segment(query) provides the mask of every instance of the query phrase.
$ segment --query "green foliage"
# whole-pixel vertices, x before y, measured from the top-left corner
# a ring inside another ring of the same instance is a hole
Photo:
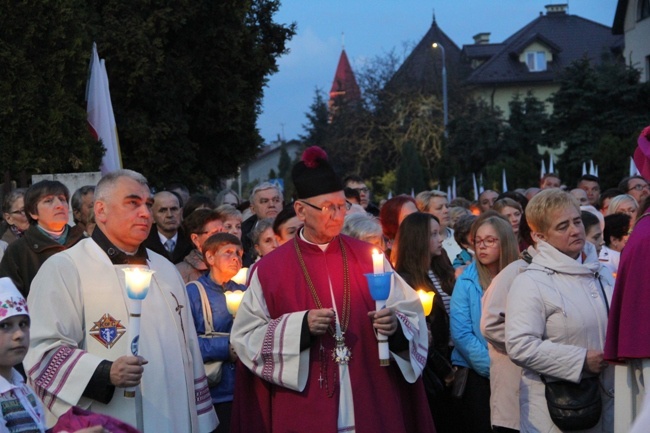
[[[401,160],[397,170],[396,194],[409,194],[413,191],[416,193],[426,189],[425,174],[418,153],[413,144],[409,142],[405,144],[402,151]]]
[[[560,81],[560,88],[550,99],[554,106],[554,111],[550,123],[549,134],[553,142],[557,144],[563,143],[567,148],[559,164],[565,183],[572,186],[581,174],[582,163],[592,160],[598,165],[602,186],[606,188],[617,185],[619,180],[628,173],[629,159],[636,144],[636,136],[648,122],[647,116],[650,111],[650,83],[639,84],[639,71],[618,61],[607,59],[596,67],[587,59],[582,59],[567,67]]]
[[[100,55],[106,62],[124,166],[142,172],[153,185],[161,186],[179,180],[193,187],[203,184],[215,184],[220,177],[234,174],[240,164],[251,159],[258,151],[262,140],[256,127],[256,121],[268,75],[277,71],[277,57],[286,52],[286,43],[294,33],[294,25],[282,25],[272,22],[280,0],[213,1],[209,0],[180,0],[174,3],[117,1],[15,2],[0,0],[2,4],[0,19],[0,116],[3,126],[0,132],[0,159],[3,168],[14,171],[43,172],[91,171],[98,170],[102,149],[87,132],[84,96],[92,41],[97,41]]]
[[[97,171],[104,150],[91,136],[88,131],[84,98],[91,42],[87,35],[84,10],[85,2],[77,0],[62,2],[46,0],[38,3],[7,1],[0,2],[0,93],[0,170],[14,176],[21,172],[30,174],[39,173]]]

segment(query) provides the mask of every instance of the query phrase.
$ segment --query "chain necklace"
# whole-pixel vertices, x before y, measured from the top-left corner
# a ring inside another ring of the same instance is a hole
[[[344,245],[340,236],[338,238],[342,253],[344,273],[343,302],[343,306],[342,317],[340,323],[340,336],[331,324],[328,329],[336,341],[336,345],[332,352],[332,357],[337,364],[347,365],[352,355],[350,348],[345,345],[345,333],[348,327],[350,315],[350,299],[351,295],[349,273],[347,254]],[[307,269],[296,236],[294,239],[294,244],[301,267],[306,280],[315,303],[319,309],[323,309],[323,307]]]

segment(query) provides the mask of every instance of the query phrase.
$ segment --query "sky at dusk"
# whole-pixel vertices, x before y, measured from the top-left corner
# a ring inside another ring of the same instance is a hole
[[[356,71],[368,61],[385,55],[393,50],[400,56],[406,47],[413,48],[430,28],[434,12],[439,27],[460,47],[474,42],[472,38],[476,33],[491,32],[490,41],[498,44],[546,11],[544,5],[563,2],[545,0],[307,0],[283,0],[274,20],[279,23],[297,23],[297,32],[288,45],[290,52],[278,59],[279,71],[271,76],[264,91],[263,110],[256,123],[266,143],[276,140],[280,136],[289,141],[305,133],[303,126],[308,122],[305,115],[314,99],[316,88],[320,89],[328,95],[340,56],[343,40],[352,68]],[[612,27],[617,0],[568,0],[569,13]]]

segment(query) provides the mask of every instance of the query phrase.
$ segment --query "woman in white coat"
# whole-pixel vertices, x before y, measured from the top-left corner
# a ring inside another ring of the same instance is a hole
[[[562,432],[550,419],[545,396],[545,387],[540,374],[548,381],[562,380],[577,383],[586,377],[600,376],[603,409],[600,421],[587,432],[613,432],[613,369],[602,359],[607,326],[608,308],[613,286],[612,275],[604,271],[597,258],[593,245],[585,242],[585,232],[581,219],[579,204],[571,195],[557,189],[549,189],[541,192],[532,199],[527,208],[527,216],[538,251],[530,266],[515,279],[508,296],[506,311],[506,339],[507,353],[514,362],[524,368],[520,384],[520,419],[522,432]]]

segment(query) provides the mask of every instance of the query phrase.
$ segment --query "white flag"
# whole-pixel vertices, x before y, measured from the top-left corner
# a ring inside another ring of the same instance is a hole
[[[505,169],[503,169],[502,174],[502,192],[507,192],[508,190],[506,178],[506,173]]]
[[[100,60],[95,43],[93,43],[93,48],[90,65],[90,77],[88,82],[86,100],[87,98],[87,119],[92,133],[98,140],[102,140],[103,145],[106,150],[102,160],[101,169],[102,175],[122,168],[121,154],[115,120],[110,96],[109,85],[104,60]]]

